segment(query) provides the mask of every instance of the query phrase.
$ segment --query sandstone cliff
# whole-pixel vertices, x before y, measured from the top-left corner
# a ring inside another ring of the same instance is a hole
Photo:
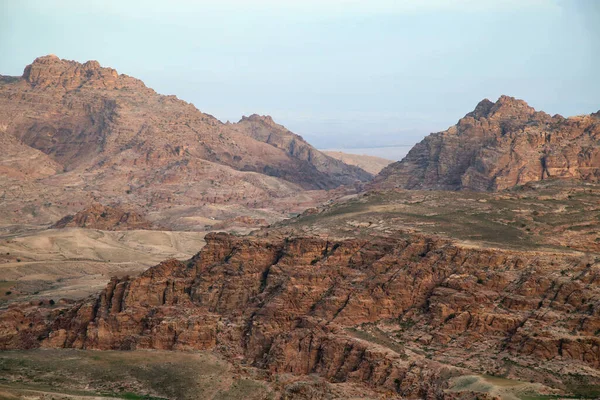
[[[333,382],[355,382],[403,396],[425,398],[445,398],[450,377],[475,373],[501,373],[511,363],[507,373],[565,388],[560,378],[567,373],[585,375],[590,383],[599,381],[600,355],[600,322],[598,282],[600,265],[574,256],[548,253],[512,252],[463,247],[447,241],[414,235],[404,239],[330,240],[319,238],[240,238],[224,234],[209,234],[206,247],[188,262],[166,261],[135,278],[113,279],[99,296],[71,304],[12,305],[0,315],[0,347],[4,349],[46,347],[67,347],[97,349],[214,349],[232,359],[238,359],[274,373],[317,374]]]
[[[553,178],[566,178],[591,182],[600,182],[600,120],[597,114],[564,118],[558,115],[552,116],[535,110],[523,101],[503,95],[494,103],[486,99],[480,102],[475,109],[446,131],[431,134],[413,148],[404,159],[385,168],[374,181],[374,187],[382,188],[399,187],[409,189],[427,189],[492,191],[500,190],[529,182]]]

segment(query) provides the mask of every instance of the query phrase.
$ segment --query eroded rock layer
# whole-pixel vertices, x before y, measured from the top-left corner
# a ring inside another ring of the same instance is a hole
[[[106,206],[96,202],[89,207],[74,214],[63,217],[50,227],[57,229],[75,227],[105,230],[124,230],[147,229],[152,229],[153,225],[142,215],[138,212],[119,206]]]
[[[559,371],[567,365],[570,372],[591,375],[591,382],[600,366],[600,322],[599,263],[571,255],[491,250],[459,246],[449,241],[413,235],[404,239],[330,240],[313,237],[288,239],[274,238],[243,238],[222,234],[209,234],[206,247],[188,262],[166,261],[135,278],[113,279],[99,296],[71,304],[12,305],[0,315],[0,347],[4,349],[46,347],[68,347],[94,349],[214,349],[226,355],[275,373],[316,374],[335,382],[352,381],[405,396],[443,399],[449,378],[474,371],[492,371],[514,356],[523,365],[543,365],[546,371]],[[451,358],[462,360],[471,364],[448,362]]]

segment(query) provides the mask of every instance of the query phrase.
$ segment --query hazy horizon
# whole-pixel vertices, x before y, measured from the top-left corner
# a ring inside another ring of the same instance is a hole
[[[503,94],[523,99],[536,109],[567,116],[594,112],[600,110],[600,79],[597,75],[600,32],[600,2],[588,1],[533,0],[479,1],[362,1],[342,0],[291,2],[226,0],[221,2],[91,1],[83,5],[72,0],[50,2],[30,0],[16,2],[0,1],[0,75],[17,75],[38,56],[49,54],[82,62],[92,59],[138,78],[161,94],[173,94],[223,121],[238,121],[242,115],[267,114],[320,148],[378,147],[413,144],[429,133],[447,129],[485,97],[494,101]]]

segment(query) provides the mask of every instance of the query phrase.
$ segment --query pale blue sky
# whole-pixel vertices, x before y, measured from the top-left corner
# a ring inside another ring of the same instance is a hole
[[[268,114],[320,148],[412,144],[429,132],[443,130],[469,111],[483,98],[495,100],[501,93],[522,98],[538,109],[567,116],[600,110],[600,0],[423,0],[407,1],[307,0],[299,1],[269,0],[173,1],[77,0],[0,0],[0,75],[18,75],[35,57],[51,53],[79,61],[94,60],[141,79],[162,94],[175,94],[220,119],[236,121],[243,115],[254,113]]]

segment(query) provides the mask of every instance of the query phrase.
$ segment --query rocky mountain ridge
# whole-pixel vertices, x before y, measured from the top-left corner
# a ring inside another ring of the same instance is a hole
[[[14,142],[26,152],[45,158],[44,162],[29,163],[26,168],[36,179],[24,185],[20,176],[12,169],[0,178],[0,189],[9,185],[20,185],[28,198],[45,197],[45,192],[52,191],[55,201],[36,202],[29,207],[36,208],[36,221],[44,223],[49,217],[41,219],[42,214],[71,214],[80,210],[65,206],[66,202],[76,202],[88,207],[91,199],[107,204],[122,203],[156,212],[172,207],[188,209],[199,204],[203,207],[233,205],[243,210],[263,207],[277,199],[302,197],[301,193],[312,190],[326,190],[369,180],[373,176],[363,170],[326,156],[280,125],[242,121],[238,124],[225,124],[174,96],[164,96],[145,86],[142,81],[101,66],[96,60],[82,63],[65,60],[52,55],[39,58],[26,67],[22,77],[0,77],[0,140]],[[271,136],[269,143],[253,138],[255,125]],[[10,162],[4,154],[0,158],[0,167]],[[14,214],[20,205],[8,206]],[[45,210],[42,204],[53,204]]]
[[[415,235],[404,239],[341,240],[317,238],[241,238],[223,234],[208,234],[206,247],[188,262],[166,261],[135,278],[113,279],[99,296],[70,304],[37,306],[11,305],[0,317],[0,344],[2,348],[67,347],[94,349],[214,349],[234,360],[241,356],[244,362],[274,373],[317,374],[333,382],[355,382],[398,396],[425,398],[455,398],[447,391],[451,378],[476,373],[502,374],[510,361],[509,376],[525,377],[564,390],[565,373],[585,375],[589,382],[600,382],[599,315],[597,311],[599,266],[569,255],[477,249],[459,246],[449,241]]]
[[[593,182],[600,182],[600,118],[595,114],[565,118],[559,115],[551,116],[543,112],[538,112],[523,101],[502,95],[495,103],[485,99],[478,104],[474,111],[467,114],[454,126],[445,131],[431,134],[413,148],[404,159],[385,168],[374,181],[373,187],[380,188],[398,187],[408,189],[419,189],[495,191],[550,178],[562,178]]]

